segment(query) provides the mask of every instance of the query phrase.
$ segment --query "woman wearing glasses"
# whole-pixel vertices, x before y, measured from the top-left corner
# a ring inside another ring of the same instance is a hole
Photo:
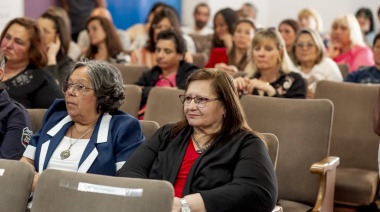
[[[304,28],[299,31],[296,37],[295,42],[291,50],[293,57],[293,62],[297,67],[301,74],[308,82],[308,89],[307,98],[313,98],[316,85],[317,82],[321,80],[343,81],[343,78],[338,66],[334,61],[326,56],[325,52],[325,48],[323,42],[321,38],[315,30]]]
[[[172,211],[243,211],[271,211],[274,207],[277,200],[277,183],[275,173],[265,145],[259,134],[250,129],[245,119],[232,78],[224,71],[212,69],[201,69],[191,75],[187,81],[184,95],[180,95],[180,99],[183,103],[185,117],[179,122],[162,126],[153,137],[139,147],[136,151],[119,171],[116,175],[124,177],[144,178],[166,180],[173,184],[175,193]]]
[[[95,61],[77,62],[68,74],[67,81],[63,83],[63,89],[65,93],[65,100],[56,100],[45,115],[41,129],[33,136],[23,155],[21,160],[34,165],[36,172],[34,179],[33,189],[40,173],[47,169],[56,169],[114,176],[117,170],[121,168],[124,163],[144,139],[141,130],[141,126],[138,120],[127,114],[118,110],[125,98],[122,78],[120,72],[113,66],[106,63]]]
[[[262,29],[257,31],[252,42],[253,49],[252,53],[253,65],[252,75],[248,77],[240,77],[234,79],[235,85],[241,94],[249,94],[272,97],[295,98],[306,98],[306,85],[301,75],[291,71],[292,64],[288,56],[284,42],[281,37],[280,33],[273,28],[269,28],[267,29]]]

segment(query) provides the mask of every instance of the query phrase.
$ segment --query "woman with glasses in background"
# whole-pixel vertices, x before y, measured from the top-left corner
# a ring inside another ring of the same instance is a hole
[[[184,95],[180,95],[180,99],[183,103],[184,117],[181,121],[161,127],[155,135],[142,144],[118,172],[116,176],[151,179],[168,180],[174,187],[175,195],[172,211],[206,211],[210,212],[237,211],[272,211],[277,200],[277,182],[273,166],[270,160],[265,142],[258,133],[253,131],[248,125],[241,107],[233,79],[224,71],[212,69],[201,69],[191,74],[187,81]]]
[[[151,25],[148,33],[149,37],[146,43],[146,47],[134,50],[131,54],[131,65],[143,65],[147,66],[151,68],[157,65],[155,52],[156,48],[157,41],[157,37],[160,32],[169,29],[173,29],[180,33],[183,37],[186,43],[187,49],[186,53],[184,56],[184,61],[191,63],[193,62],[192,53],[195,53],[195,46],[194,42],[191,37],[181,32],[180,27],[179,19],[177,14],[173,8],[166,6],[162,10],[155,14]]]
[[[284,42],[281,37],[280,33],[274,28],[269,28],[265,29],[258,29],[252,42],[253,49],[252,54],[253,66],[252,75],[244,77],[239,77],[234,79],[235,85],[241,94],[249,94],[273,97],[296,98],[306,98],[306,86],[302,76],[298,73],[293,72],[293,65],[288,56]]]
[[[125,98],[122,78],[117,68],[107,63],[97,61],[77,62],[72,68],[66,80],[63,84],[63,90],[65,94],[65,99],[56,100],[46,113],[41,128],[32,138],[20,160],[32,164],[35,168],[36,173],[34,177],[33,191],[40,174],[47,169],[56,169],[114,176],[144,139],[139,121],[130,115],[118,110]]]
[[[316,84],[320,80],[343,81],[343,78],[338,66],[334,61],[326,56],[325,52],[325,48],[322,40],[318,33],[314,30],[307,28],[305,28],[298,31],[295,42],[291,50],[293,57],[293,62],[297,67],[300,74],[307,80],[308,84],[308,89],[307,98],[313,98],[315,90]]]

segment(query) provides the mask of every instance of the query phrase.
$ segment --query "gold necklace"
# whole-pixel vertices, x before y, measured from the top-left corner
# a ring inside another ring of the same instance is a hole
[[[195,138],[194,134],[191,135],[192,139],[196,145],[198,149],[198,150],[195,151],[199,154],[200,154],[204,152],[211,144],[211,142],[203,148],[201,148],[198,142]]]
[[[90,132],[94,127],[92,127],[79,138],[76,141],[72,142],[72,138],[73,128],[72,128],[70,136],[70,145],[68,149],[61,152],[60,154],[61,160],[63,160],[69,158],[71,154],[70,151],[71,147],[76,143]]]

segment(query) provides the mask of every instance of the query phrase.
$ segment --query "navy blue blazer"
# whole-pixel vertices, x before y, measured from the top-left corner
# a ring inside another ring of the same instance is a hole
[[[110,114],[106,113],[100,115],[89,142],[84,151],[79,163],[78,172],[115,176],[117,170],[121,168],[125,162],[136,149],[144,141],[140,122],[132,116],[121,111]],[[53,153],[65,135],[67,131],[73,122],[67,112],[65,102],[62,98],[54,102],[45,115],[41,129],[37,133],[33,135],[29,144],[25,151],[23,156],[33,160],[36,171],[40,173],[45,170]]]

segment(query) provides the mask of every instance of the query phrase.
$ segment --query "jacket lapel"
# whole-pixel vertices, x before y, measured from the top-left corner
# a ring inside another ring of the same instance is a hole
[[[78,172],[81,172],[86,173],[92,165],[98,155],[98,151],[95,145],[99,143],[103,143],[107,142],[110,123],[112,116],[107,113],[106,113],[102,115],[101,115],[97,123],[93,133],[84,151],[80,161],[79,164]],[[101,158],[98,159],[101,160]]]

